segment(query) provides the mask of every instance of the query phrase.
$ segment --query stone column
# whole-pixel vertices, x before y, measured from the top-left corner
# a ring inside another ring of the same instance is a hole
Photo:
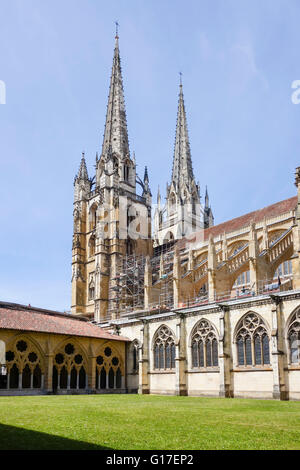
[[[273,372],[273,399],[286,400],[288,399],[288,392],[285,379],[284,365],[284,361],[283,342],[284,338],[283,331],[283,324],[281,310],[281,298],[275,295],[271,295],[272,301],[273,301],[272,308],[272,326],[270,348],[270,361],[272,366]]]
[[[230,336],[229,310],[227,306],[219,305],[221,309],[219,320],[219,326],[220,332],[218,349],[219,369],[220,384],[219,387],[219,396],[229,398],[233,397],[233,394],[231,382],[231,367],[230,344],[231,341]]]
[[[89,356],[88,358],[89,362],[87,366],[87,373],[86,371],[88,378],[88,387],[89,389],[93,389],[97,388],[96,379],[96,356]],[[99,377],[97,378],[100,378],[100,373],[99,371]]]
[[[176,355],[175,362],[176,372],[175,391],[175,395],[186,396],[187,394],[186,371],[187,366],[186,351],[186,322],[184,314],[180,314],[177,321],[176,326],[176,334],[177,338],[176,345]]]
[[[49,354],[45,356],[45,382],[44,386],[46,391],[51,392],[53,387],[52,379],[53,373],[53,355],[51,354]]]
[[[143,319],[143,324],[140,331],[141,333],[140,343],[141,345],[139,349],[139,383],[138,394],[150,394],[149,385],[149,348],[150,350],[149,341],[149,325],[147,321]]]

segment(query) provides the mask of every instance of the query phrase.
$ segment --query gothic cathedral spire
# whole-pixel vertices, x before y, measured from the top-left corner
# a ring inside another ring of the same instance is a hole
[[[177,116],[176,135],[173,162],[172,177],[171,184],[174,183],[174,188],[181,196],[181,190],[186,183],[190,192],[192,189],[192,184],[195,183],[192,165],[190,146],[188,132],[186,115],[182,85],[180,82],[180,87]]]
[[[123,83],[121,67],[121,62],[119,48],[119,37],[116,33],[115,40],[115,44],[112,69],[106,118],[104,135],[102,149],[102,155],[106,156],[109,151],[116,154],[120,158],[129,157],[129,144],[125,106],[123,87]]]

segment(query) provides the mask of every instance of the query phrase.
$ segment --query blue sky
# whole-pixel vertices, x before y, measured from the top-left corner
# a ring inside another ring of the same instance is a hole
[[[207,184],[216,224],[295,195],[294,170],[300,163],[300,107],[291,103],[292,82],[300,78],[299,52],[300,34],[299,24],[300,4],[298,0],[130,0],[104,1],[100,0],[0,0],[0,79],[6,83],[6,105],[0,105],[0,199],[1,219],[0,242],[0,299],[60,310],[69,310],[70,297],[73,185],[74,176],[78,169],[82,151],[86,152],[89,173],[93,174],[95,155],[101,148],[114,43],[114,21],[118,20],[127,117],[131,151],[135,150],[140,176],[147,164],[152,192],[155,197],[159,184],[163,194],[171,173],[178,97],[179,71],[183,72],[183,84],[194,170],[203,195]]]

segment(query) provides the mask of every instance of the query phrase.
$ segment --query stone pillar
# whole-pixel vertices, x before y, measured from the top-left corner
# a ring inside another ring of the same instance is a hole
[[[140,329],[141,334],[140,343],[141,345],[139,349],[139,383],[138,394],[150,394],[149,381],[149,348],[150,350],[149,341],[149,325],[146,320],[143,320],[143,324],[141,330]]]
[[[187,367],[186,348],[186,322],[184,314],[180,314],[177,321],[176,326],[176,334],[177,338],[176,345],[176,355],[175,362],[176,372],[175,391],[175,395],[186,396],[187,394],[186,371]]]
[[[70,390],[70,382],[71,376],[70,378],[70,373],[69,371],[67,378],[67,390]]]
[[[88,387],[89,389],[93,389],[97,388],[96,379],[96,356],[90,356],[88,357],[89,361],[87,368],[88,383]],[[99,374],[99,379],[100,377],[100,372]]]
[[[149,309],[152,299],[151,300],[152,280],[152,269],[149,256],[147,256],[146,259],[145,269],[144,282],[144,307],[145,309]]]
[[[230,341],[231,343],[230,335],[230,331],[229,310],[227,306],[219,305],[221,309],[219,320],[219,326],[220,332],[218,348],[219,370],[220,383],[219,388],[219,396],[229,398],[233,397],[233,394],[231,382],[231,370]]]
[[[286,400],[288,399],[288,392],[285,379],[284,364],[284,359],[283,344],[284,338],[283,329],[283,325],[281,309],[281,298],[275,295],[271,295],[272,301],[273,301],[272,308],[272,324],[270,348],[270,361],[272,366],[273,372],[273,399]]]
[[[46,391],[51,392],[53,387],[52,379],[53,373],[53,355],[51,354],[49,354],[45,356],[45,382],[44,386]]]
[[[30,389],[33,389],[33,371],[31,371],[30,384]]]

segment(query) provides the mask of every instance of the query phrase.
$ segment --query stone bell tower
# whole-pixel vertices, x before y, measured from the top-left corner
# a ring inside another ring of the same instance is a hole
[[[86,316],[98,322],[108,319],[108,311],[110,318],[116,318],[118,314],[116,305],[113,298],[119,269],[123,256],[135,254],[152,255],[151,220],[151,207],[152,201],[147,169],[143,181],[136,175],[135,155],[132,159],[130,154],[122,76],[118,34],[116,34],[112,69],[102,149],[100,156],[96,155],[96,172],[94,178],[89,178],[83,154],[79,172],[74,181],[74,226],[72,260],[72,313]],[[142,186],[142,195],[138,195],[136,189],[136,181]]]

